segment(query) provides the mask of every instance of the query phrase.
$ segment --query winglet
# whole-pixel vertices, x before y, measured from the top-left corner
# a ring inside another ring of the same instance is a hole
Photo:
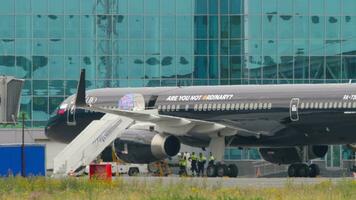
[[[81,69],[80,78],[77,88],[77,91],[75,103],[76,107],[85,107],[87,106],[86,101],[86,94],[85,77],[85,69]]]

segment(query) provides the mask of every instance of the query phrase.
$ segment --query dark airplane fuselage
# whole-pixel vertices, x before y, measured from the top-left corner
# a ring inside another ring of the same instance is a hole
[[[119,105],[120,99],[129,94],[138,94],[144,97],[146,109],[158,109],[159,114],[215,122],[240,129],[240,135],[226,137],[226,145],[237,146],[261,146],[281,147],[302,145],[331,144],[345,144],[356,143],[356,84],[311,84],[309,85],[251,85],[229,86],[206,86],[147,88],[108,88],[91,90],[87,91],[87,102],[99,106],[116,109]],[[96,113],[79,109],[70,110],[74,103],[72,95],[61,104],[66,104],[64,112],[54,116],[50,119],[46,128],[46,133],[49,138],[67,143],[74,139],[91,121],[102,118],[103,113]],[[191,133],[193,140],[197,141],[207,139],[204,135],[195,134]],[[242,130],[247,130],[256,134],[251,136]]]

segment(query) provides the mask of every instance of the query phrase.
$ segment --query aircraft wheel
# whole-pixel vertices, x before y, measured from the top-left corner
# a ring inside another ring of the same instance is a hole
[[[139,169],[137,168],[130,168],[128,172],[128,175],[131,176],[135,176],[139,174]]]
[[[222,164],[223,165],[217,165],[216,168],[216,173],[218,177],[222,177],[228,175],[228,168],[227,166]]]
[[[229,164],[231,165],[228,165],[228,173],[229,171],[228,176],[231,177],[237,177],[238,175],[238,169],[237,165],[233,164]]]
[[[310,166],[309,164],[309,177],[315,177],[319,175],[320,175],[320,170],[319,166],[315,164],[311,164]]]
[[[288,176],[291,177],[297,177],[297,171],[298,169],[296,164],[291,164],[288,168]]]
[[[216,166],[214,165],[209,165],[206,170],[207,176],[210,177],[216,177]]]
[[[305,164],[302,164],[298,165],[298,168],[297,173],[298,177],[309,177],[309,166]]]

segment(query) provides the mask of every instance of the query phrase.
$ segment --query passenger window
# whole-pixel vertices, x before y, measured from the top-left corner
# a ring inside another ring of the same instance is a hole
[[[243,109],[248,110],[249,108],[249,103],[245,103],[245,108]]]
[[[201,104],[200,103],[198,107],[199,111],[203,111],[202,110],[203,105]]]
[[[305,109],[309,109],[309,102],[306,102],[305,107]]]
[[[230,110],[231,104],[229,102],[226,106],[226,110]]]
[[[254,104],[252,103],[249,104],[249,109],[252,110],[253,110]]]
[[[343,102],[343,108],[346,108],[347,104],[347,102]]]
[[[208,105],[208,111],[211,111],[212,107],[212,104],[210,102]]]
[[[254,103],[254,105],[253,109],[256,110],[258,107],[258,103]]]
[[[172,105],[171,110],[171,111],[175,111],[175,105]]]
[[[217,106],[215,102],[212,107],[212,108],[215,112]]]
[[[232,102],[231,107],[230,109],[233,110],[235,109],[235,103],[234,105]]]
[[[244,108],[244,103],[240,103],[240,110],[243,110]]]
[[[338,104],[338,108],[342,108],[342,102],[339,102]]]
[[[268,109],[271,109],[272,107],[272,103],[268,103]]]
[[[328,104],[328,102],[324,102],[324,109],[328,109],[329,102]]]
[[[314,102],[311,102],[310,104],[310,108],[313,109],[314,107]]]
[[[203,106],[203,110],[206,111],[207,109],[207,104],[204,104]]]
[[[177,105],[176,107],[176,111],[179,111],[180,109],[180,105]]]
[[[166,105],[163,105],[162,107],[162,111],[166,111]]]
[[[352,103],[350,102],[348,102],[347,108],[351,108]]]
[[[198,105],[196,104],[194,104],[194,111],[197,111],[198,107]]]
[[[236,103],[235,105],[235,109],[238,110],[239,110],[240,106],[239,103]]]
[[[263,105],[261,102],[259,102],[258,109],[262,109]]]
[[[188,103],[185,107],[185,111],[188,111],[189,110],[189,106]]]
[[[221,110],[224,111],[225,110],[226,104],[224,102],[221,107]]]
[[[305,105],[304,102],[302,102],[300,107],[302,108],[300,109],[304,109]]]
[[[170,109],[170,105],[167,105],[167,110],[169,113]]]
[[[221,109],[221,104],[219,104],[221,103],[217,104],[217,110],[220,111]]]
[[[319,109],[322,109],[323,107],[323,102],[319,102]]]
[[[336,109],[337,107],[337,102],[334,102],[333,104],[333,108]]]
[[[352,107],[355,108],[356,108],[356,102],[353,102],[353,103]]]
[[[266,101],[263,105],[263,109],[267,109],[267,104]]]

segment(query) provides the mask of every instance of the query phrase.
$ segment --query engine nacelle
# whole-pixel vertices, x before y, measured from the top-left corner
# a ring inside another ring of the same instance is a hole
[[[293,147],[288,147],[284,148],[260,148],[259,150],[262,157],[267,161],[277,164],[289,164],[303,162],[304,152],[303,153],[303,148]],[[309,160],[325,156],[328,150],[328,146],[324,145],[314,145],[312,146],[308,146],[307,149],[307,155]]]
[[[119,158],[124,161],[130,163],[148,163],[156,161],[177,155],[180,149],[180,142],[178,138],[174,136],[168,135],[161,135],[155,131],[141,130],[129,129],[124,132],[120,137],[114,141],[114,145],[115,151]]]

